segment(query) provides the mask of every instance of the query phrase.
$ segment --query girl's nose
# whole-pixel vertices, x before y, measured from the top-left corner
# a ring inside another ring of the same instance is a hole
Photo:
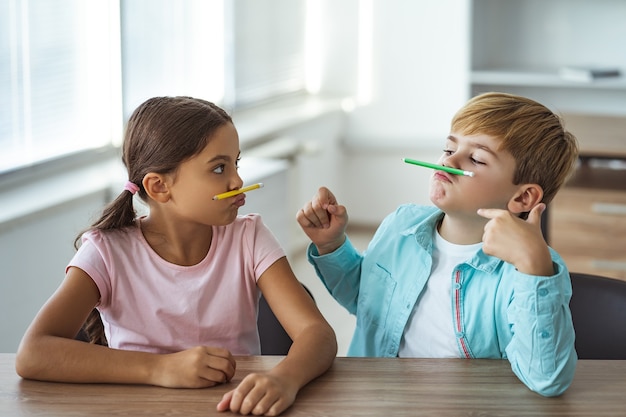
[[[242,187],[243,187],[243,181],[238,172],[236,171],[231,181],[231,189],[238,189]]]

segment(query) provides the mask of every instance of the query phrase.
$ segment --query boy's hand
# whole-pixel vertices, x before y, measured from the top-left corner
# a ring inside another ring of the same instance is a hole
[[[477,213],[481,216],[490,219],[484,227],[483,242],[483,250],[486,254],[495,256],[515,266],[517,270],[528,275],[543,276],[554,276],[554,269],[548,246],[543,237],[541,229],[541,217],[546,207],[544,203],[540,203],[531,210],[526,221],[517,217],[506,210],[496,209],[479,209]]]
[[[158,363],[154,371],[154,385],[172,388],[198,388],[211,387],[228,381],[234,376],[236,364],[235,360],[229,351],[221,348],[202,346],[198,346],[193,348],[171,354],[159,355]]]
[[[276,416],[293,404],[295,400],[298,390],[295,385],[269,374],[257,373],[253,373],[246,376],[238,386],[237,388],[225,394],[217,405],[217,411],[225,411],[229,410],[235,413],[245,414]]]
[[[338,205],[335,196],[325,187],[321,187],[311,201],[304,205],[302,209],[297,212],[296,219],[302,229],[316,246],[320,255],[322,255],[332,252],[344,243],[345,239],[345,230],[347,225],[348,219],[346,208],[342,205]]]

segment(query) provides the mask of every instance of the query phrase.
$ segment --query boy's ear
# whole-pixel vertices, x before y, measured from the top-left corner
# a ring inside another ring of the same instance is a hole
[[[162,174],[154,173],[147,173],[142,180],[142,184],[148,196],[152,199],[158,202],[164,203],[168,201],[170,197],[169,189],[166,176]]]
[[[515,214],[519,214],[531,211],[534,207],[542,201],[543,197],[543,190],[541,186],[537,184],[524,184],[519,187],[516,193],[509,202],[507,207],[510,212]]]

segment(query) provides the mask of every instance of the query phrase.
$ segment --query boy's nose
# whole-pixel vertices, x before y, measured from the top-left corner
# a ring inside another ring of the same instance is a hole
[[[455,154],[449,155],[444,155],[441,159],[440,161],[440,165],[455,168],[457,167],[457,162],[455,157],[456,153]]]

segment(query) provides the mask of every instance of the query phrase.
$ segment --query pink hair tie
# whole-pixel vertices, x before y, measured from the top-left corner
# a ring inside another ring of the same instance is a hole
[[[139,189],[139,187],[134,183],[130,181],[128,181],[125,183],[124,190],[126,190],[130,192],[130,193],[134,195]]]

